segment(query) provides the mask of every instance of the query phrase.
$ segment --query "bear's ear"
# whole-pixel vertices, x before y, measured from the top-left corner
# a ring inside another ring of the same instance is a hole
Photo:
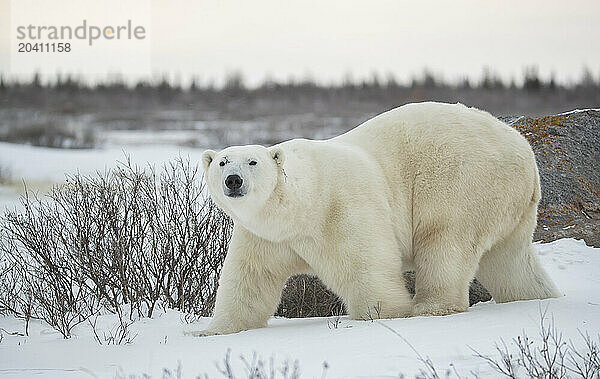
[[[212,150],[207,150],[203,152],[202,157],[202,163],[205,171],[207,171],[210,165],[213,160],[216,153]]]
[[[282,165],[285,157],[283,151],[280,147],[273,147],[269,149],[270,154],[272,158],[276,163],[278,165]]]

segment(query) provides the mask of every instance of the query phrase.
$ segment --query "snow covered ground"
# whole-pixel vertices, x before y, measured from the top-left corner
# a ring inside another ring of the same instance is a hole
[[[160,164],[175,159],[179,156],[187,157],[198,162],[204,149],[178,146],[174,145],[154,145],[150,144],[109,146],[104,148],[92,149],[58,149],[0,142],[0,162],[8,168],[13,175],[13,179],[40,182],[46,181],[57,182],[63,181],[66,173],[75,173],[90,174],[98,170],[102,171],[107,168],[114,167],[117,161],[124,161],[128,155],[134,163],[141,165],[149,164]]]
[[[596,336],[600,331],[600,249],[588,247],[582,241],[565,239],[536,245],[543,264],[564,294],[562,298],[539,301],[525,301],[502,304],[489,303],[478,304],[465,313],[448,316],[371,321],[356,321],[342,318],[338,328],[332,327],[331,318],[290,319],[272,318],[267,328],[230,335],[199,338],[184,335],[185,331],[204,329],[210,320],[206,318],[187,325],[180,313],[174,311],[158,314],[153,318],[137,320],[132,326],[132,335],[138,335],[130,345],[100,345],[95,339],[89,325],[82,324],[75,328],[74,337],[67,341],[41,321],[32,322],[29,336],[7,335],[7,332],[24,332],[23,322],[11,317],[0,318],[0,326],[5,332],[0,347],[0,376],[10,378],[57,378],[114,377],[119,373],[126,376],[146,374],[161,378],[164,367],[173,371],[179,366],[185,378],[205,374],[211,377],[221,377],[216,364],[222,367],[227,351],[231,350],[231,366],[238,375],[245,376],[245,366],[239,355],[251,361],[255,355],[264,360],[268,368],[271,358],[276,368],[287,362],[292,366],[296,360],[303,378],[321,377],[325,369],[328,378],[351,377],[397,377],[400,372],[411,378],[423,365],[409,345],[391,330],[401,335],[424,357],[428,357],[442,373],[453,364],[462,376],[474,372],[483,377],[498,377],[484,361],[473,356],[472,348],[485,355],[496,355],[494,344],[502,339],[511,347],[510,340],[525,331],[529,336],[536,337],[539,331],[540,312],[546,309],[560,331],[577,345],[582,344],[579,331]],[[109,330],[117,321],[113,315],[105,315],[98,319],[98,332]]]
[[[23,180],[26,184],[28,189],[42,194],[50,189],[52,185],[63,182],[66,174],[73,174],[78,172],[85,175],[108,169],[129,157],[133,163],[141,166],[149,164],[159,166],[178,157],[189,158],[192,163],[199,163],[203,148],[184,147],[173,144],[164,144],[160,145],[148,143],[148,139],[139,138],[147,143],[135,144],[112,144],[102,148],[92,149],[58,149],[0,142],[0,164],[11,176],[9,184],[2,185],[0,180],[0,211],[19,205],[19,198],[23,193]]]

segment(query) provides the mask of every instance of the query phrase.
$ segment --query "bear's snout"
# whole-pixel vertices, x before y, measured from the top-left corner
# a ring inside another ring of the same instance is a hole
[[[240,189],[243,183],[243,182],[242,178],[238,175],[229,175],[225,180],[225,185],[228,189],[235,190]]]

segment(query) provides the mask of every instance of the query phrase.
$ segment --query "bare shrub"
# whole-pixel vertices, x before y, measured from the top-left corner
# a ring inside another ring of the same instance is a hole
[[[471,348],[477,358],[483,359],[494,371],[499,377],[547,379],[572,378],[595,379],[600,378],[600,336],[593,338],[586,333],[580,333],[584,343],[578,345],[571,341],[566,342],[559,329],[555,327],[553,318],[547,317],[547,310],[540,310],[540,324],[539,339],[529,338],[525,332],[512,340],[514,347],[510,347],[502,340],[494,345],[500,356],[494,357],[484,355]],[[423,366],[415,377],[421,379],[438,379],[442,377],[449,378],[461,378],[456,366],[452,364],[442,373],[428,356],[423,356],[405,337],[381,320],[374,321],[387,329],[402,340],[414,353]],[[479,375],[475,372],[469,372],[474,377],[478,379]],[[400,374],[401,379],[407,376]]]
[[[565,341],[561,332],[556,328],[553,318],[548,319],[547,310],[540,312],[540,324],[539,339],[534,339],[524,333],[513,339],[512,343],[516,348],[516,352],[512,353],[510,349],[504,341],[495,345],[500,358],[494,358],[475,352],[476,356],[486,361],[497,373],[509,378],[518,378],[523,377],[523,373],[530,378],[565,378],[572,377],[588,379],[594,379],[600,377],[600,336],[595,339],[584,333],[580,333],[583,341],[583,345],[578,346],[571,340]]]
[[[38,209],[30,206],[32,200],[27,194],[24,198],[25,211],[21,214],[6,214],[6,222],[2,226],[4,232],[1,248],[10,270],[7,282],[10,287],[3,289],[7,292],[1,296],[5,300],[0,300],[3,309],[9,310],[26,319],[26,331],[30,317],[41,318],[62,334],[64,338],[69,338],[73,328],[93,314],[98,306],[98,299],[94,296],[93,289],[88,285],[86,275],[72,264],[72,255],[67,246],[62,243],[62,230],[56,220],[60,219],[59,215],[54,219],[36,217],[36,210],[41,214],[52,214],[53,204],[37,201]]]
[[[203,190],[197,167],[181,159],[166,165],[158,172],[152,168],[138,168],[128,160],[112,170],[92,176],[71,175],[64,185],[56,186],[44,201],[27,195],[23,199],[24,212],[7,212],[1,220],[0,270],[7,271],[9,280],[3,282],[0,294],[0,311],[28,319],[32,317],[41,318],[68,338],[73,327],[89,318],[103,308],[120,316],[121,331],[126,330],[127,324],[120,313],[122,304],[130,305],[129,320],[143,316],[151,317],[157,305],[205,316],[209,316],[214,305],[218,278],[231,234],[231,220],[213,204]]]
[[[272,358],[268,364],[262,359],[258,358],[256,354],[254,354],[252,360],[248,360],[244,356],[240,356],[240,359],[243,363],[245,367],[245,372],[241,376],[231,367],[230,350],[228,350],[226,356],[223,361],[223,366],[217,365],[218,371],[225,377],[229,379],[234,379],[240,377],[251,379],[274,379],[278,378],[287,379],[296,379],[300,377],[300,373],[298,361],[295,361],[291,365],[289,361],[285,361],[279,368],[276,368]]]
[[[125,319],[122,309],[117,313],[118,317],[118,321],[114,326],[107,330],[99,330],[97,325],[98,315],[87,320],[91,328],[97,342],[101,345],[114,345],[131,344],[137,336],[137,333],[133,334],[130,327],[135,322]],[[99,336],[102,335],[102,338]]]
[[[336,310],[334,310],[334,316],[328,319],[327,324],[329,329],[337,329],[341,326],[342,322],[341,318],[344,314],[344,310],[343,306],[339,305],[341,306]]]
[[[284,288],[281,301],[275,315],[290,318],[334,316],[345,314],[345,308],[342,300],[324,286],[320,280],[316,277],[305,275],[298,275],[290,278],[287,282]]]
[[[161,375],[157,378],[166,379],[179,379],[183,378],[183,367],[180,361],[178,361],[176,368],[171,368],[163,367]],[[146,373],[138,374],[125,373],[122,368],[119,368],[115,374],[114,379],[150,379],[154,377]],[[208,375],[201,376],[199,375],[194,378],[201,378],[208,379]]]
[[[29,324],[31,319],[34,318],[34,303],[32,293],[28,287],[23,277],[22,269],[16,265],[0,272],[2,280],[0,282],[0,315],[13,315],[24,320],[25,324],[25,334],[29,336]],[[4,260],[9,264],[8,260]]]

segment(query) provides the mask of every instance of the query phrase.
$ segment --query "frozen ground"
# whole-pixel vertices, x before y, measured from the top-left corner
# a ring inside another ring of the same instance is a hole
[[[145,165],[150,164],[159,166],[178,157],[189,158],[193,163],[198,162],[204,149],[197,147],[187,147],[165,144],[148,144],[146,139],[139,145],[133,143],[133,138],[130,145],[126,144],[118,145],[111,144],[103,148],[93,149],[58,149],[0,142],[0,165],[11,174],[9,183],[3,185],[0,180],[0,212],[9,207],[18,206],[20,196],[23,192],[23,180],[28,188],[42,194],[48,190],[52,185],[63,182],[66,174],[73,174],[78,172],[82,174],[92,174],[98,171],[103,171],[116,165],[118,161],[123,162],[128,155],[132,162],[139,165]]]
[[[0,162],[10,170],[14,179],[40,182],[44,181],[59,182],[63,181],[66,173],[74,173],[80,171],[83,175],[115,166],[116,161],[123,161],[128,155],[134,163],[144,165],[148,163],[153,164],[160,164],[176,158],[180,155],[199,162],[204,148],[195,148],[172,145],[131,145],[113,146],[97,149],[62,149],[38,147],[0,142]]]
[[[327,318],[298,319],[272,319],[266,329],[253,330],[231,335],[198,338],[184,335],[185,331],[204,329],[209,320],[203,319],[188,325],[177,311],[168,311],[153,318],[137,320],[132,327],[132,333],[138,335],[130,345],[98,345],[89,326],[84,324],[76,327],[73,339],[65,340],[50,328],[38,321],[32,322],[29,336],[5,335],[0,345],[0,376],[11,378],[58,378],[113,377],[117,374],[162,376],[164,367],[173,370],[180,365],[184,378],[207,374],[211,377],[223,377],[217,370],[217,363],[223,367],[224,356],[230,348],[233,370],[243,377],[245,366],[238,356],[243,355],[251,361],[254,354],[268,362],[272,359],[276,367],[297,361],[303,377],[311,378],[323,376],[323,363],[327,361],[326,377],[396,377],[400,372],[412,377],[423,366],[412,349],[390,329],[400,334],[422,355],[430,358],[442,373],[453,364],[462,376],[474,372],[483,377],[498,377],[484,362],[473,356],[472,348],[484,354],[495,355],[494,342],[503,339],[507,342],[524,331],[530,336],[536,336],[539,331],[540,311],[547,308],[555,323],[567,339],[580,343],[579,331],[586,331],[595,337],[600,330],[600,249],[588,247],[581,241],[565,239],[537,246],[543,264],[565,295],[561,298],[541,301],[525,301],[502,304],[490,302],[476,305],[466,313],[442,317],[418,317],[406,319],[372,321],[354,321],[343,317],[338,328],[332,328]],[[0,327],[8,332],[23,331],[23,322],[10,317],[0,318]],[[98,318],[98,331],[107,330],[117,322],[113,315]]]

